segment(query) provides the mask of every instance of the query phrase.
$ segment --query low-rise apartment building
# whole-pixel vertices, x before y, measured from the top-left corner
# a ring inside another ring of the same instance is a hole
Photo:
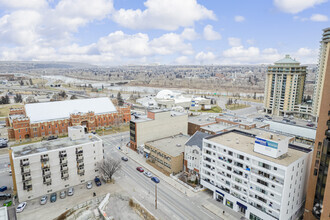
[[[253,118],[248,118],[236,116],[228,114],[221,114],[215,118],[216,122],[223,125],[230,126],[230,125],[232,126],[236,125],[240,128],[247,130],[249,130],[255,128],[259,128],[268,129],[269,127],[269,125],[268,124],[263,122],[253,121]]]
[[[139,153],[143,153],[144,144],[149,141],[151,141],[179,134],[187,134],[187,128],[188,114],[184,113],[175,112],[167,110],[150,110],[146,116],[139,116],[134,119],[130,120],[130,147],[134,150],[138,151]]]
[[[238,212],[239,212],[247,218],[257,220],[265,219],[269,220],[282,219],[294,219],[302,214],[306,193],[306,184],[308,177],[310,166],[310,158],[313,150],[292,144],[294,137],[274,133],[269,131],[261,130],[256,134],[248,133],[244,131],[234,130],[205,138],[203,143],[201,175],[201,184],[205,187],[213,191],[213,198]]]
[[[183,169],[184,152],[185,148],[185,144],[190,137],[187,135],[180,134],[178,135],[172,136],[145,143],[145,149],[144,149],[146,157],[152,162],[153,162],[158,166],[164,170],[169,173],[173,173],[175,174],[181,172]]]
[[[196,131],[199,131],[202,127],[210,125],[217,123],[215,120],[215,116],[207,115],[202,115],[198,116],[193,116],[188,118],[188,133],[189,135],[193,135]]]
[[[14,191],[17,195],[20,202],[33,199],[44,195],[62,190],[72,186],[80,184],[93,179],[98,175],[97,163],[103,159],[103,146],[102,141],[99,137],[92,134],[85,134],[83,126],[69,127],[69,137],[48,141],[41,142],[14,147],[10,149],[10,161],[12,165],[12,172]]]
[[[189,140],[185,143],[185,147],[184,154],[185,152],[184,159],[184,171],[190,174],[193,174],[199,176],[200,169],[202,160],[201,161],[202,156],[203,138],[210,136],[209,134],[197,131],[194,135],[189,138]]]

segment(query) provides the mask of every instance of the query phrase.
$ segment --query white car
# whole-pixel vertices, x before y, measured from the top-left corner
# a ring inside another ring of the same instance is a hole
[[[148,171],[145,171],[144,174],[146,176],[149,178],[153,177],[152,176],[152,173]]]
[[[17,214],[18,213],[22,212],[25,208],[27,204],[26,202],[22,202],[24,203],[20,203],[16,209]]]
[[[71,186],[68,190],[67,194],[68,196],[72,196],[74,193],[74,188],[72,187]]]
[[[40,200],[40,204],[43,205],[47,203],[47,196],[42,196]]]
[[[86,185],[87,189],[91,189],[92,187],[92,182],[90,181],[86,183],[88,184]]]

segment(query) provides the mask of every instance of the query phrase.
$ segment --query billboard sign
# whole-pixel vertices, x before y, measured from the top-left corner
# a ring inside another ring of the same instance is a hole
[[[261,145],[275,149],[278,149],[278,143],[271,141],[256,137],[255,142],[257,144]]]

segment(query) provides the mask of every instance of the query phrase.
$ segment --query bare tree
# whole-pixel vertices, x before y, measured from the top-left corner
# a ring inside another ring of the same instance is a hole
[[[111,182],[112,179],[112,177],[121,167],[121,161],[119,160],[115,160],[111,158],[108,157],[104,159],[98,165],[98,167],[103,176],[107,179],[109,178]]]

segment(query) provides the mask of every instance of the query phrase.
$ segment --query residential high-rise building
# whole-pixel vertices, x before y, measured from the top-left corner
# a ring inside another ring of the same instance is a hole
[[[201,184],[213,192],[213,198],[249,219],[256,220],[266,219],[269,220],[295,219],[302,215],[307,188],[306,187],[309,173],[310,161],[312,154],[312,150],[308,148],[310,146],[294,143],[294,137],[258,129],[258,131],[256,135],[248,131],[233,130],[212,136],[203,138],[202,161],[200,174],[201,178]]]
[[[330,51],[330,27],[324,30],[321,46],[321,53],[319,63],[319,72],[316,81],[316,87],[313,99],[315,110],[318,116],[318,120],[312,164],[308,187],[305,209],[305,219],[330,219],[330,177],[329,173],[330,151]]]
[[[318,69],[318,71],[315,80],[315,84],[313,98],[313,113],[316,117],[319,115],[320,107],[322,96],[322,94],[326,72],[326,67],[328,62],[328,58],[330,54],[330,28],[325,28],[323,33],[320,50]]]
[[[299,62],[293,59],[287,54],[284,59],[279,60],[272,65],[268,67],[267,75],[266,80],[264,99],[264,110],[267,114],[278,115],[282,116],[288,113],[294,113],[297,106],[301,104],[303,99],[304,87],[306,75],[306,66],[301,66]]]

